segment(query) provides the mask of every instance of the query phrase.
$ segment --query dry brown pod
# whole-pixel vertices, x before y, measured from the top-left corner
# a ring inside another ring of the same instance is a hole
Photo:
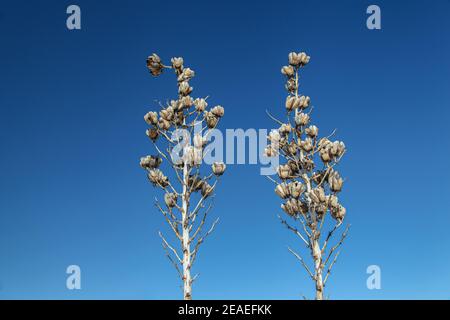
[[[212,169],[213,173],[217,176],[220,176],[225,172],[226,166],[223,162],[214,162],[212,165]]]

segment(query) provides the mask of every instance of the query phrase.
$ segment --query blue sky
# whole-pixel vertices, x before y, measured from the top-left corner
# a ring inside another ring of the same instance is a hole
[[[431,1],[281,1],[277,2],[237,1],[42,1],[38,2],[8,1],[0,2],[0,173],[0,298],[125,299],[176,299],[182,296],[175,270],[166,259],[157,232],[169,230],[152,204],[155,193],[138,164],[139,157],[153,152],[145,134],[144,113],[157,107],[153,100],[175,97],[173,77],[152,78],[145,67],[145,58],[154,51],[166,59],[181,55],[198,74],[192,82],[198,95],[211,95],[210,101],[227,108],[221,128],[273,128],[264,110],[281,115],[285,94],[280,70],[290,51],[306,51],[312,58],[302,77],[302,91],[311,96],[315,109],[312,117],[323,133],[338,127],[338,138],[344,140],[349,150],[340,168],[347,181],[342,197],[352,229],[326,291],[332,299],[450,298],[450,236],[448,230],[450,223],[449,115],[450,45],[450,0]],[[299,299],[304,295],[312,297],[312,285],[298,262],[286,250],[287,244],[300,249],[300,242],[277,222],[280,201],[274,193],[272,184],[259,174],[259,165],[230,165],[218,191],[213,215],[222,218],[218,228],[201,249],[195,268],[201,274],[192,291],[195,299]],[[66,6],[75,3],[82,8],[82,31],[69,31],[66,27]],[[82,291],[68,291],[65,286],[67,265],[78,264],[82,271]],[[372,3],[381,6],[382,30],[367,30],[365,9]],[[373,264],[382,267],[382,290],[366,289],[366,267]]]

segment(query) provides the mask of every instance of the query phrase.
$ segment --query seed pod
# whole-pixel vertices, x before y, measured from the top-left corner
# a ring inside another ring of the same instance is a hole
[[[219,105],[211,109],[211,113],[215,116],[219,118],[223,116],[224,114],[224,108],[221,106]]]
[[[290,143],[285,146],[286,151],[289,155],[294,156],[297,154],[298,147],[295,141],[291,141]]]
[[[305,188],[303,184],[297,181],[292,181],[294,182],[289,183],[288,188],[289,186],[289,192],[292,197],[298,199],[300,196],[305,190]]]
[[[204,198],[206,198],[211,195],[214,189],[212,186],[211,186],[206,182],[204,182],[202,186],[201,193]]]
[[[174,117],[174,112],[173,108],[169,106],[169,107],[165,108],[167,109],[162,109],[159,114],[160,114],[160,117],[168,121],[172,121]]]
[[[323,138],[321,139],[320,139],[318,144],[319,148],[323,149],[324,148],[328,147],[331,143],[327,138]]]
[[[268,136],[268,140],[272,142],[273,143],[279,143],[279,142],[281,138],[280,133],[278,130],[272,129]]]
[[[158,122],[158,127],[162,130],[168,130],[170,127],[170,122],[166,120],[161,117]]]
[[[275,193],[283,199],[285,199],[289,197],[289,195],[290,195],[288,186],[284,183],[280,183],[282,184],[278,184],[275,189]]]
[[[322,204],[321,204],[317,206],[316,205],[314,209],[316,213],[319,217],[319,218],[323,218],[323,217],[326,213],[328,209],[326,205]]]
[[[182,57],[178,57],[178,58],[175,57],[171,59],[172,65],[173,68],[178,69],[182,69],[183,67],[183,62],[184,62]]]
[[[296,199],[289,199],[286,203],[281,205],[281,208],[289,215],[295,217],[299,213],[302,211],[302,203]]]
[[[327,149],[321,149],[320,154],[321,160],[325,163],[327,163],[331,161],[331,156],[330,158],[329,150]]]
[[[213,173],[217,176],[221,176],[224,172],[226,168],[226,165],[222,162],[214,162],[212,165],[212,169]]]
[[[311,179],[315,184],[319,184],[322,180],[324,176],[324,172],[323,171],[319,171],[317,172],[313,172],[311,178]]]
[[[328,195],[327,201],[328,205],[330,208],[331,209],[337,209],[339,207],[338,198],[338,197],[334,195],[330,195],[329,197]]]
[[[194,192],[201,190],[205,181],[200,178],[196,175],[195,176],[191,175],[190,175],[188,179],[188,187]]]
[[[179,107],[180,109],[180,104],[181,104],[179,100],[171,100],[169,105],[171,106],[174,111],[178,111]]]
[[[289,166],[287,165],[279,165],[277,169],[277,173],[280,179],[284,180],[289,178],[291,175],[291,170]]]
[[[288,111],[291,111],[299,107],[300,105],[300,98],[299,98],[295,96],[288,96],[286,99],[286,101],[285,106]]]
[[[272,145],[268,145],[264,150],[264,155],[267,157],[273,157],[278,155],[278,153],[277,149],[275,149]]]
[[[305,158],[301,161],[301,165],[302,169],[303,169],[307,171],[312,171],[315,167],[314,161],[310,159],[306,158]]]
[[[313,138],[317,137],[318,133],[318,128],[314,125],[311,126],[305,129],[305,133],[310,137]]]
[[[302,141],[299,141],[299,145],[302,150],[306,152],[310,152],[313,148],[313,143],[312,145],[311,137],[310,139],[309,137]]]
[[[146,130],[146,135],[154,142],[156,141],[159,135],[159,134],[158,130],[157,130],[153,128]]]
[[[189,80],[194,77],[195,73],[194,71],[189,68],[185,68],[179,75],[177,80],[180,82]]]
[[[289,63],[290,65],[295,67],[299,67],[299,66],[301,62],[301,58],[297,53],[293,52],[292,52],[288,54]]]
[[[309,63],[310,59],[310,56],[306,55],[306,53],[302,52],[299,54],[298,55],[300,62],[300,64],[303,66]]]
[[[343,180],[339,175],[337,171],[333,171],[335,172],[331,173],[328,179],[328,181],[331,191],[335,192],[339,192],[342,190],[343,184]]]
[[[294,93],[295,93],[297,87],[296,84],[295,80],[293,78],[289,78],[286,82],[285,87],[288,92],[293,94]]]
[[[168,178],[158,169],[153,169],[147,175],[149,180],[156,186],[156,185],[161,187],[164,188],[168,186],[169,184]]]
[[[208,104],[207,103],[205,99],[202,98],[198,98],[194,100],[195,110],[198,112],[204,112]]]
[[[293,175],[299,172],[299,166],[296,161],[292,160],[288,160],[288,162],[286,164],[287,168],[288,166],[290,170],[290,174]]]
[[[144,117],[145,122],[150,125],[156,125],[158,121],[158,116],[156,112],[148,112]]]
[[[336,141],[332,143],[330,148],[330,152],[334,157],[338,158],[342,156],[344,154],[345,150],[345,145],[343,142],[339,141]]]
[[[287,124],[283,123],[278,130],[280,134],[280,135],[284,136],[282,135],[288,135],[292,130],[292,128],[290,124]]]
[[[152,55],[148,57],[146,63],[147,63],[147,67],[153,76],[157,76],[161,74],[164,68],[161,62],[161,60],[159,56],[154,53]]]
[[[206,111],[205,113],[205,117],[208,128],[215,128],[217,124],[219,119],[213,114],[210,112]]]
[[[297,113],[295,116],[295,122],[297,126],[305,126],[309,123],[310,119],[309,115],[304,113]]]
[[[142,157],[140,160],[140,166],[145,169],[155,169],[159,167],[162,162],[162,159],[158,156],[145,156],[147,157]]]
[[[180,109],[187,109],[191,107],[194,103],[194,102],[191,96],[185,96],[180,99],[179,108]]]
[[[310,103],[310,97],[308,96],[301,96],[300,99],[300,106],[298,106],[302,109],[306,109],[309,105]]]
[[[291,206],[290,203],[284,203],[286,204],[281,204],[281,208],[289,215],[295,217],[296,215],[296,213]]]
[[[184,81],[179,84],[179,91],[178,89],[179,94],[186,96],[190,94],[193,90],[193,89],[189,84],[187,81]]]
[[[180,111],[176,112],[174,116],[174,121],[173,119],[174,123],[178,126],[181,126],[184,122],[185,116],[183,112],[184,111]]]
[[[331,210],[331,216],[336,220],[340,222],[342,222],[345,217],[346,213],[346,208],[341,205],[340,205],[336,208]]]
[[[310,192],[308,194],[311,200],[317,205],[321,204],[322,203],[326,203],[327,198],[324,192],[324,189],[320,187],[314,189]]]
[[[300,211],[301,214],[305,214],[308,213],[309,209],[308,204],[303,201],[300,201],[299,207]]]
[[[177,202],[177,198],[178,198],[176,194],[174,193],[166,193],[165,192],[164,199],[166,206],[170,208],[175,207],[175,206]]]
[[[289,65],[290,66],[283,66],[281,70],[281,73],[287,76],[288,77],[292,77],[294,75],[294,71],[295,72],[293,67]]]

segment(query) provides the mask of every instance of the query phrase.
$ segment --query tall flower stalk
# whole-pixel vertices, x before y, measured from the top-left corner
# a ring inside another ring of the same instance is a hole
[[[340,231],[347,211],[339,201],[338,196],[342,189],[344,181],[336,167],[347,150],[343,142],[330,140],[335,131],[327,137],[319,138],[319,130],[317,126],[310,124],[312,108],[310,104],[310,97],[303,95],[299,93],[299,72],[309,63],[310,57],[303,52],[299,53],[291,52],[288,57],[289,64],[282,67],[281,72],[286,78],[285,88],[289,92],[285,102],[287,117],[287,122],[281,121],[269,114],[270,117],[280,125],[279,129],[271,131],[268,137],[269,143],[265,151],[266,157],[280,156],[280,164],[277,169],[278,179],[268,178],[276,184],[275,193],[285,202],[280,206],[290,219],[289,221],[278,215],[282,224],[295,234],[306,247],[311,256],[311,260],[306,260],[298,253],[289,247],[288,249],[299,261],[315,285],[315,298],[321,301],[324,297],[324,288],[339,255],[341,246],[348,233],[349,225],[345,228],[336,244],[331,247],[331,243],[334,234]]]
[[[183,283],[183,299],[188,300],[192,299],[192,285],[198,275],[191,276],[192,267],[198,254],[200,246],[215,228],[218,218],[213,222],[209,228],[205,229],[206,218],[212,207],[212,200],[219,177],[224,173],[226,167],[224,163],[218,162],[213,163],[209,174],[201,175],[201,168],[205,166],[203,160],[206,153],[210,136],[224,114],[224,108],[218,105],[207,111],[207,98],[192,98],[193,89],[190,85],[190,81],[196,73],[191,69],[184,66],[183,58],[171,58],[171,65],[164,65],[158,55],[153,54],[147,58],[147,67],[153,76],[160,76],[166,68],[175,72],[178,92],[178,97],[164,105],[160,103],[160,112],[150,111],[144,116],[144,120],[149,126],[146,133],[155,148],[155,155],[151,155],[141,158],[140,164],[147,172],[148,178],[153,185],[162,191],[164,201],[163,205],[157,198],[155,204],[177,239],[179,246],[174,246],[159,232],[167,256],[175,268]]]

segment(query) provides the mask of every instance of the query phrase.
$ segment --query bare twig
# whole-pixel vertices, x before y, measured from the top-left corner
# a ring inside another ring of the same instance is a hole
[[[289,247],[288,246],[288,250],[300,261],[302,265],[306,270],[308,274],[309,274],[312,279],[314,279],[314,276],[306,264],[303,258]]]

